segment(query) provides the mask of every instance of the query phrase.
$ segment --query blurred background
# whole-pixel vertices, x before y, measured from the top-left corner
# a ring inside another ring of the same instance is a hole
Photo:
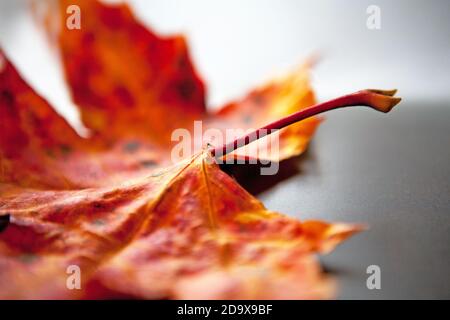
[[[208,86],[208,103],[211,109],[242,96],[249,90],[276,75],[287,71],[312,54],[319,54],[321,59],[312,72],[313,87],[320,101],[364,88],[397,88],[404,101],[388,116],[365,110],[340,110],[327,115],[327,120],[321,127],[309,151],[298,160],[294,175],[288,175],[266,190],[255,191],[269,209],[305,218],[361,222],[368,223],[372,229],[351,240],[323,259],[326,270],[337,277],[340,285],[339,298],[450,298],[450,116],[450,2],[443,0],[426,1],[386,0],[356,1],[244,0],[211,1],[205,0],[135,0],[128,1],[141,21],[161,34],[184,33],[187,37],[194,62]],[[50,50],[43,35],[31,18],[27,0],[0,0],[0,44],[28,82],[75,126],[79,126],[78,114],[69,97],[56,53]],[[369,290],[366,285],[367,267],[372,264],[380,266],[382,277],[380,290]],[[372,11],[366,12],[371,4],[380,9],[379,28],[370,28]]]
[[[450,2],[445,0],[424,1],[354,0],[347,1],[331,0],[310,1],[292,0],[237,0],[219,1],[197,0],[129,0],[130,4],[141,21],[161,34],[183,33],[187,36],[194,62],[208,85],[208,101],[211,106],[219,106],[231,99],[238,98],[256,85],[261,84],[275,74],[279,74],[302,62],[308,56],[317,53],[322,57],[313,72],[313,84],[320,99],[327,99],[365,87],[398,88],[403,96],[416,99],[450,99]],[[60,104],[62,99],[67,99],[60,92],[64,90],[60,72],[53,72],[57,67],[43,36],[36,27],[27,8],[28,0],[0,0],[0,44],[29,80],[42,94]],[[380,29],[369,29],[366,24],[370,14],[366,11],[371,4],[380,8]]]

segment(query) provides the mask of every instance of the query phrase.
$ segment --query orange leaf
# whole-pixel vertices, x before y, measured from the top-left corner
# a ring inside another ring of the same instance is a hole
[[[220,169],[207,152],[201,152],[193,157],[153,175],[131,180],[118,186],[68,191],[44,191],[10,187],[1,192],[0,215],[11,215],[9,225],[0,235],[0,296],[20,298],[53,297],[79,297],[90,298],[123,296],[147,298],[322,298],[331,296],[330,284],[321,272],[311,253],[331,249],[340,241],[361,229],[359,225],[332,225],[314,222],[299,222],[294,219],[269,211]],[[78,265],[83,273],[83,291],[77,296],[65,288],[66,267],[73,264]]]
[[[58,37],[68,82],[75,101],[81,109],[83,123],[93,132],[89,138],[80,137],[50,106],[27,85],[0,51],[0,298],[110,298],[114,297],[157,298],[263,298],[327,298],[333,294],[333,283],[321,271],[314,254],[329,252],[339,243],[363,227],[355,224],[330,224],[319,221],[302,222],[268,210],[220,169],[210,151],[198,146],[193,155],[173,165],[170,160],[170,133],[177,128],[191,128],[193,120],[203,120],[206,128],[226,129],[260,127],[268,122],[312,105],[314,101],[304,66],[293,74],[254,91],[240,101],[229,104],[216,113],[206,112],[204,100],[204,86],[191,64],[183,37],[161,39],[136,21],[126,5],[108,6],[95,1],[76,1],[83,14],[83,29],[68,31],[63,27]],[[316,117],[279,130],[281,152],[278,161],[302,153],[319,122]],[[80,266],[82,274],[82,290],[68,290],[66,268],[72,265]],[[60,1],[60,23],[65,23],[65,5],[74,1]],[[236,150],[231,156],[239,158],[241,150]],[[389,108],[394,100],[385,97]]]
[[[106,6],[96,1],[88,0],[61,0],[58,15],[51,11],[53,17],[60,17],[58,22],[50,25],[58,25],[57,35],[68,83],[75,101],[81,109],[82,119],[86,126],[98,135],[120,139],[131,136],[143,136],[148,142],[161,147],[172,147],[170,140],[173,129],[186,128],[192,130],[193,120],[200,120],[204,122],[204,130],[211,128],[222,130],[237,128],[242,129],[259,128],[269,120],[285,116],[314,104],[315,100],[308,82],[308,65],[303,66],[291,74],[255,90],[241,100],[227,105],[216,112],[207,112],[205,106],[204,85],[191,62],[184,37],[180,35],[163,39],[147,29],[134,18],[128,6],[124,4]],[[320,121],[316,118],[312,118],[282,130],[281,134],[279,156],[275,159],[262,155],[253,154],[253,157],[280,161],[302,153]],[[67,15],[65,11],[68,5],[78,4],[83,15],[81,30],[70,30],[65,27]],[[203,144],[199,143],[195,151],[200,151]],[[234,155],[243,154],[238,151]]]

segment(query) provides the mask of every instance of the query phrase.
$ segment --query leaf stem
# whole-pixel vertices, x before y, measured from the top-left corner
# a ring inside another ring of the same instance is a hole
[[[355,106],[367,106],[381,112],[387,113],[396,105],[401,101],[400,97],[393,97],[397,90],[389,90],[367,89],[330,100],[326,102],[314,105],[273,122],[233,141],[217,147],[212,147],[211,152],[212,156],[220,157],[263,137],[279,130],[287,126],[308,118],[330,110],[346,107]]]

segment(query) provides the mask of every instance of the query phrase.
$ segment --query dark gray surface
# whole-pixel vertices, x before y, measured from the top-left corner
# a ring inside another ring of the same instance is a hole
[[[320,128],[308,153],[299,160],[300,173],[286,179],[258,195],[268,208],[289,214],[303,219],[318,218],[330,221],[363,222],[369,224],[370,230],[358,235],[344,243],[331,254],[321,258],[326,269],[336,276],[339,282],[339,298],[345,299],[416,298],[450,298],[450,104],[434,104],[403,101],[392,113],[385,115],[366,109],[340,110],[330,113]],[[366,285],[366,267],[372,263],[381,267],[381,290],[367,290]]]

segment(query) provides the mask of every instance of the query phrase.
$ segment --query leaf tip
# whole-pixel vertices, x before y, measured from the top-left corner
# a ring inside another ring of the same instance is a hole
[[[386,113],[392,110],[393,107],[400,103],[402,98],[393,96],[397,93],[397,89],[389,90],[371,89],[367,89],[362,91],[367,93],[368,105],[377,110]]]

